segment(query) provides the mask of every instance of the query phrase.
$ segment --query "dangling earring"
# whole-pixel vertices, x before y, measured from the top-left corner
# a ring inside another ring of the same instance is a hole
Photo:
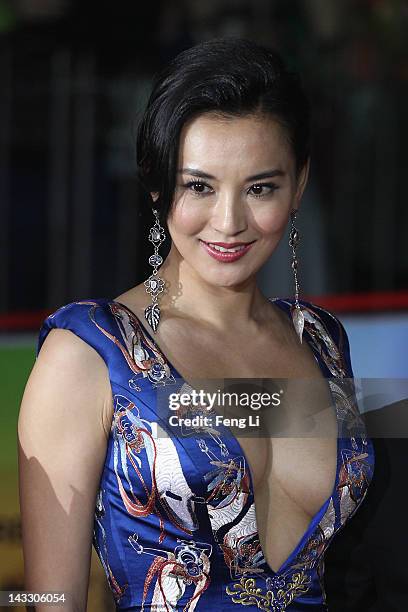
[[[158,303],[158,296],[164,289],[165,284],[162,278],[159,277],[157,269],[163,262],[163,258],[158,253],[158,249],[166,237],[164,228],[160,225],[158,211],[153,208],[153,213],[156,218],[154,225],[150,228],[149,239],[153,244],[155,252],[149,258],[149,264],[154,267],[152,274],[144,283],[147,293],[151,295],[153,303],[145,308],[144,313],[145,318],[155,333],[157,331],[160,319],[160,309]]]
[[[291,314],[294,327],[301,343],[302,343],[302,337],[304,326],[304,316],[299,303],[299,284],[297,275],[298,261],[296,255],[296,251],[300,238],[300,234],[294,224],[297,212],[297,208],[291,211],[291,227],[289,244],[292,249],[292,261],[291,266],[293,271],[295,286],[295,302],[291,307]]]

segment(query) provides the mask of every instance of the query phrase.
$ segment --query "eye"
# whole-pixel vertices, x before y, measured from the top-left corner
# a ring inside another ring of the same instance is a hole
[[[253,196],[259,198],[264,197],[270,195],[276,190],[279,188],[276,184],[272,183],[258,183],[251,186],[250,190],[258,190],[257,192],[253,193]],[[259,191],[263,189],[268,187],[269,191],[263,193]]]
[[[211,190],[211,187],[205,183],[200,181],[190,181],[186,183],[185,182],[184,187],[192,192],[194,196],[198,196],[199,197],[208,194],[204,190],[206,187]]]

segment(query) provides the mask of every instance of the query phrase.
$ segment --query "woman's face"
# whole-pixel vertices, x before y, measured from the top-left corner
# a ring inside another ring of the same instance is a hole
[[[180,141],[176,190],[172,209],[168,218],[168,226],[172,241],[172,250],[176,249],[186,265],[202,279],[211,284],[229,287],[240,284],[254,276],[274,251],[285,231],[291,209],[298,207],[307,177],[307,168],[296,178],[295,159],[284,128],[271,118],[247,117],[222,119],[207,112],[195,118],[183,126]],[[222,252],[206,245],[206,243],[242,243],[248,245],[240,255]]]

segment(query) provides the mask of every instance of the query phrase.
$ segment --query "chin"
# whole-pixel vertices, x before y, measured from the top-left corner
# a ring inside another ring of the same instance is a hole
[[[252,277],[256,275],[256,271],[246,271],[242,269],[238,271],[214,269],[210,271],[207,267],[205,270],[195,268],[196,274],[205,282],[210,285],[222,287],[232,287],[247,282]]]

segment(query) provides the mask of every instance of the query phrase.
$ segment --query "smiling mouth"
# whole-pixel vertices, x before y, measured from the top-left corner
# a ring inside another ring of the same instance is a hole
[[[201,240],[203,243],[208,245],[214,249],[220,252],[229,252],[231,253],[238,252],[245,249],[248,245],[252,244],[256,241],[254,240],[250,242],[231,243],[229,246],[228,243],[214,243]]]

